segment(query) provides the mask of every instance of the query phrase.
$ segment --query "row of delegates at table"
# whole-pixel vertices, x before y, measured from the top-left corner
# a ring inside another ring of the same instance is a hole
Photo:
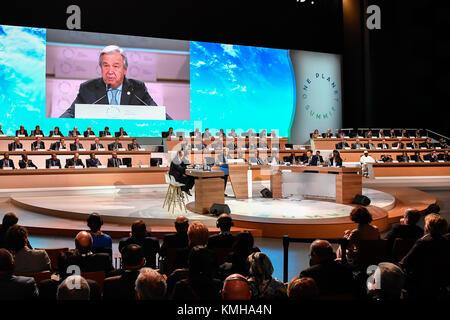
[[[387,130],[382,129],[376,130],[369,129],[355,132],[351,130],[350,131],[339,129],[335,135],[330,128],[324,133],[320,133],[318,129],[314,130],[314,131],[311,135],[312,138],[331,138],[335,137],[339,138],[343,138],[347,136],[360,136],[366,138],[396,138],[400,137],[405,138],[421,138],[425,135],[421,129],[416,129],[413,131],[409,131],[406,129],[398,130],[391,128],[393,129]]]
[[[415,138],[411,138],[411,142],[403,142],[402,138],[398,138],[397,142],[389,143],[384,139],[380,142],[376,144],[370,139],[364,144],[360,139],[356,139],[354,143],[351,144],[351,149],[363,149],[361,148],[370,149],[403,149],[407,148],[416,149],[421,149],[419,148],[428,149],[438,148],[445,149],[449,147],[445,140],[438,143],[433,143],[431,138],[427,138],[425,142],[419,143],[416,142]],[[350,148],[350,145],[342,138],[341,141],[335,145],[336,149],[341,149]]]
[[[101,162],[96,156],[94,152],[92,152],[89,159],[86,159],[86,166],[79,157],[79,153],[75,153],[73,158],[66,159],[65,168],[72,168],[76,166],[87,167],[87,168],[94,167],[102,166]],[[18,163],[20,169],[32,168],[39,169],[28,156],[27,154],[21,154],[22,159]],[[58,158],[56,153],[52,153],[50,158],[46,160],[46,168],[62,168],[61,162]],[[9,168],[15,169],[16,168],[13,160],[9,158],[9,154],[10,153],[6,152],[3,159],[0,160],[0,169]],[[123,160],[117,157],[117,152],[112,152],[111,156],[108,160],[107,167],[118,167],[123,165]]]
[[[264,138],[269,136],[272,137],[278,137],[276,130],[272,130],[268,135],[267,130],[263,129],[258,133],[254,132],[253,129],[250,129],[246,132],[244,132],[239,135],[235,132],[235,129],[231,129],[229,133],[227,134],[224,129],[221,129],[214,134],[210,132],[209,128],[205,128],[205,131],[202,133],[198,127],[194,131],[189,133],[189,137],[208,139],[206,138],[218,137],[224,138],[229,137],[236,138],[240,136],[245,137],[255,137]],[[162,137],[164,138],[177,136],[177,132],[174,131],[173,127],[171,127],[166,131],[162,132]],[[184,135],[184,131],[182,134]]]
[[[43,137],[45,136],[39,125],[37,125],[34,130],[33,129],[29,135],[27,130],[22,125],[16,132],[15,136],[18,137],[39,136]],[[83,132],[83,136],[80,132],[77,127],[75,127],[67,133],[67,137],[72,137],[81,136],[88,137],[97,136],[90,126]],[[55,126],[54,130],[51,130],[48,136],[51,137],[64,137],[64,134],[60,131],[59,127]],[[99,137],[113,137],[112,133],[109,131],[109,127],[105,127],[103,131],[99,131]],[[122,126],[118,131],[114,133],[114,137],[128,137],[127,133]],[[0,134],[3,135],[3,131],[1,129],[1,124],[0,126]]]
[[[449,162],[450,160],[450,155],[447,150],[439,153],[434,149],[431,153],[423,154],[421,155],[420,151],[415,151],[413,155],[409,155],[406,151],[400,155],[396,155],[395,160],[399,162],[411,162],[409,161],[418,162],[425,162],[423,161],[436,162],[440,161]],[[386,162],[390,162],[395,161],[391,155],[386,156],[385,154],[385,160],[380,155],[380,160]]]
[[[60,151],[66,150],[75,151],[79,151],[85,149],[79,138],[75,138],[73,143],[66,143],[65,138],[60,138],[60,140],[50,144],[49,150]],[[14,142],[8,144],[8,151],[24,151],[23,145],[20,141],[19,137],[15,137]],[[45,144],[40,137],[37,137],[35,141],[31,144],[31,151],[46,150]],[[116,137],[114,142],[108,144],[107,146],[109,151],[122,149],[124,148],[119,138],[120,137]],[[90,150],[97,150],[104,151],[104,145],[100,141],[100,140],[97,136],[94,141],[90,146]],[[141,145],[137,143],[137,139],[133,138],[131,143],[127,145],[129,151],[134,151],[142,149]]]
[[[338,150],[334,150],[325,161],[319,150],[315,150],[315,154],[309,149],[307,152],[297,156],[293,155],[283,157],[283,162],[298,165],[314,166],[325,165],[335,167],[341,167],[343,162],[343,161]]]

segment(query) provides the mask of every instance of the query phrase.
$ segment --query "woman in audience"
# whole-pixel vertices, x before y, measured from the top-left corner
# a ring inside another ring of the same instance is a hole
[[[236,236],[236,239],[232,247],[232,252],[225,258],[224,263],[220,267],[220,278],[223,279],[232,274],[237,273],[247,277],[249,274],[248,269],[246,265],[247,257],[251,254],[255,252],[260,252],[259,248],[254,247],[254,240],[252,234],[248,231],[243,231]]]
[[[256,252],[248,256],[247,261],[249,268],[249,275],[248,279],[252,293],[252,299],[257,300],[262,299],[266,300],[283,299],[287,299],[287,292],[286,288],[282,282],[272,277],[274,271],[273,266],[268,256],[261,252]]]
[[[368,210],[364,207],[356,207],[351,211],[350,216],[352,221],[358,224],[356,229],[352,230],[346,230],[344,233],[344,238],[348,239],[347,251],[346,253],[349,264],[356,266],[358,263],[357,258],[359,247],[359,242],[363,240],[380,240],[380,234],[378,228],[375,226],[370,224],[372,221],[372,216]],[[340,246],[337,251],[337,257],[341,258],[343,253]]]
[[[93,243],[92,248],[106,248],[112,249],[112,241],[111,237],[107,234],[103,233],[100,229],[103,224],[103,220],[102,219],[98,213],[94,213],[90,214],[87,220],[87,224],[90,230],[90,233],[93,240]]]
[[[14,273],[37,273],[43,271],[50,270],[50,260],[45,250],[34,250],[29,248],[28,234],[26,228],[16,224],[16,225],[10,227],[6,235],[6,248],[14,255],[15,265]]]
[[[333,151],[330,155],[329,162],[329,166],[340,167],[342,166],[342,159],[338,150],[333,150]]]
[[[314,279],[313,278],[305,277],[301,278],[296,276],[290,282],[287,289],[287,293],[290,300],[311,300],[319,298],[319,290]]]
[[[0,228],[0,248],[5,248],[6,244],[5,242],[6,240],[6,234],[9,228],[14,225],[18,223],[18,218],[16,214],[12,212],[6,212],[4,216],[2,222],[2,224]]]
[[[188,260],[188,277],[176,283],[172,297],[173,300],[220,300],[221,298],[222,281],[214,278],[217,270],[217,259],[215,254],[212,250],[200,245],[201,246],[196,246],[191,249]]]
[[[313,140],[314,138],[318,138],[320,136],[321,138],[321,134],[320,134],[318,129],[315,129],[314,133],[312,135]]]

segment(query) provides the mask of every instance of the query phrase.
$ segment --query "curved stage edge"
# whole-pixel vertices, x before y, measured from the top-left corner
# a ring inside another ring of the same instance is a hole
[[[249,230],[256,236],[279,238],[286,234],[291,237],[308,238],[337,238],[342,236],[345,230],[355,228],[356,224],[352,222],[348,216],[344,216],[333,218],[309,219],[298,219],[294,222],[287,219],[285,224],[282,220],[258,219],[250,219],[237,213],[232,213],[234,221],[233,233],[239,232],[243,230]],[[86,229],[85,219],[88,212],[78,213],[65,210],[53,210],[47,207],[41,207],[22,201],[20,197],[11,196],[10,203],[15,206],[32,212],[41,216],[35,221],[25,218],[23,223],[32,233],[51,235],[74,235],[77,231]],[[407,208],[425,209],[428,205],[436,202],[436,198],[425,192],[411,188],[387,187],[371,188],[391,195],[396,200],[382,207],[371,205],[367,207],[373,216],[373,224],[377,226],[381,232],[386,231],[392,223],[397,223]],[[128,235],[130,228],[130,224],[141,216],[120,217],[101,213],[105,223],[102,230],[114,237],[122,237]],[[168,233],[174,232],[173,219],[181,213],[176,211],[174,215],[169,214],[163,219],[143,218],[150,225],[154,236],[161,237]],[[204,222],[212,233],[219,232],[215,225],[215,216],[190,213],[190,221],[199,220]]]

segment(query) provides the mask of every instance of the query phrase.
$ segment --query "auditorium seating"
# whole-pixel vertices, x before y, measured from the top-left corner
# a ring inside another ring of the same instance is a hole
[[[14,275],[18,276],[31,277],[35,279],[36,284],[37,284],[45,280],[47,280],[51,278],[52,272],[50,271],[40,271],[42,272],[34,273],[14,273]]]

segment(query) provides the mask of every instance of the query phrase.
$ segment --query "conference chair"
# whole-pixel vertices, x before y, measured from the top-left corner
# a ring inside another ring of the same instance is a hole
[[[132,166],[132,158],[123,158],[122,161],[123,165],[127,165],[125,166],[130,167]]]
[[[415,239],[406,239],[396,238],[392,250],[391,261],[392,263],[396,263],[402,260],[403,258],[410,250],[413,247],[417,240]]]
[[[105,271],[101,270],[103,271],[87,272],[82,272],[81,275],[83,278],[92,280],[96,282],[99,286],[100,292],[103,293],[104,282],[105,276]]]
[[[51,268],[52,271],[57,271],[58,269],[58,260],[60,255],[64,252],[70,251],[69,250],[68,246],[64,248],[41,248],[36,250],[45,250],[50,260]]]
[[[283,156],[283,162],[286,163],[291,163],[292,165],[292,156]]]
[[[51,276],[52,272],[48,270],[44,271],[43,271],[35,273],[14,273],[15,276],[19,276],[30,277],[34,278],[36,283],[37,284],[45,280],[51,279]]]
[[[159,165],[162,165],[162,158],[151,158],[150,161],[150,165],[153,167],[155,167]]]
[[[358,244],[358,253],[357,257],[358,269],[365,271],[369,265],[377,265],[381,262],[386,261],[387,255],[387,240],[361,240]]]
[[[181,189],[181,187],[185,185],[184,184],[177,182],[174,177],[168,174],[165,174],[165,179],[167,184],[169,185],[167,190],[165,199],[163,205],[163,209],[167,203],[168,207],[168,211],[169,213],[172,206],[172,214],[173,214],[177,203],[179,204],[180,210],[183,210],[183,207],[185,212],[187,212],[186,209],[184,199],[184,194]]]

